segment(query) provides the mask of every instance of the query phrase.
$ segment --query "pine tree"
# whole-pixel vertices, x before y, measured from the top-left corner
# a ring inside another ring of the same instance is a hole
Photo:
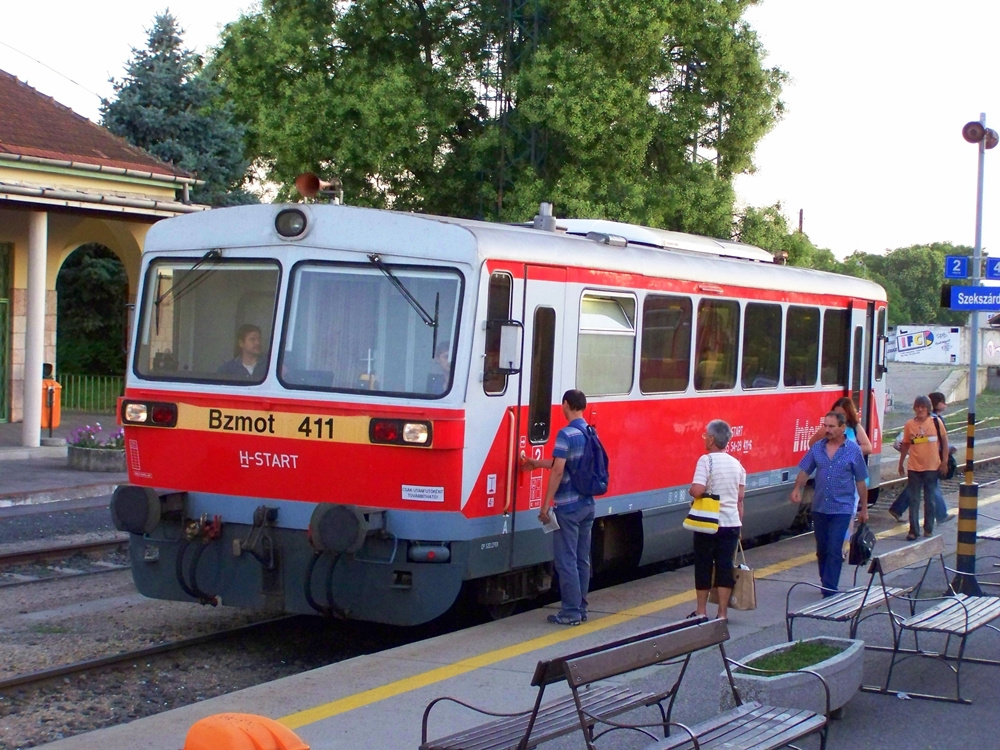
[[[103,123],[110,131],[159,158],[194,174],[207,183],[192,190],[191,198],[196,202],[219,206],[256,202],[243,188],[248,165],[244,152],[245,128],[235,122],[232,105],[223,98],[221,88],[200,56],[183,48],[182,32],[171,13],[156,16],[145,49],[135,49],[123,81],[112,80],[116,98],[103,100],[101,110]]]

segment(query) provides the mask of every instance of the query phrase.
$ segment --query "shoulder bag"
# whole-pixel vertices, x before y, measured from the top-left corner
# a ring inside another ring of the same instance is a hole
[[[706,489],[702,496],[694,499],[683,523],[683,528],[699,533],[715,534],[718,530],[719,524],[720,499],[718,495],[707,492],[711,484],[712,468],[712,456],[709,452],[709,473],[706,482]]]
[[[729,608],[737,610],[753,610],[757,608],[754,571],[747,565],[741,539],[737,547],[737,551],[734,556],[733,573],[735,581],[729,600]],[[718,590],[714,585],[709,594],[708,602],[718,604]]]

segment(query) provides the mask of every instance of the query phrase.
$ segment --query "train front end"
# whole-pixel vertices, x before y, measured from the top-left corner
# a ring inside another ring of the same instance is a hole
[[[465,387],[469,371],[470,334],[463,327],[463,311],[475,302],[469,287],[475,239],[460,227],[411,216],[337,206],[256,206],[212,211],[157,224],[147,239],[132,337],[126,393],[121,402],[130,484],[117,489],[110,506],[116,527],[131,533],[131,565],[138,590],[148,597],[288,612],[314,613],[406,625],[428,621],[448,610],[458,594],[465,573],[466,525],[461,511]]]

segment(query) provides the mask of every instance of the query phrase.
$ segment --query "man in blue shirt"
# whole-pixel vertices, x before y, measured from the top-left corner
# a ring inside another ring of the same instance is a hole
[[[812,516],[820,577],[824,598],[837,593],[843,560],[843,543],[855,506],[855,488],[858,494],[858,518],[862,523],[868,520],[866,480],[868,473],[860,447],[845,438],[846,422],[845,415],[831,411],[824,417],[823,424],[826,436],[813,445],[799,463],[799,470],[791,496],[792,503],[800,503],[802,490],[811,473],[816,472]]]
[[[552,459],[534,459],[523,457],[521,467],[525,471],[541,468],[551,468],[546,494],[539,513],[539,520],[544,524],[550,523],[550,513],[554,506],[559,527],[553,534],[553,551],[555,568],[558,574],[562,609],[546,618],[552,623],[575,626],[587,620],[587,598],[591,568],[590,553],[592,530],[595,513],[594,497],[581,495],[573,488],[570,477],[574,463],[582,454],[585,448],[587,423],[582,417],[587,405],[586,397],[582,391],[572,389],[563,394],[562,411],[569,424],[558,433]]]

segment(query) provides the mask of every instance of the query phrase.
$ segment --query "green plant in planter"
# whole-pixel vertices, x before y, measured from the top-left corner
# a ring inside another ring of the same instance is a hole
[[[786,673],[808,668],[813,665],[826,660],[844,651],[845,647],[821,643],[813,641],[797,641],[787,649],[769,654],[755,659],[746,665],[758,669],[772,671],[778,673]],[[750,673],[740,669],[741,673]]]

